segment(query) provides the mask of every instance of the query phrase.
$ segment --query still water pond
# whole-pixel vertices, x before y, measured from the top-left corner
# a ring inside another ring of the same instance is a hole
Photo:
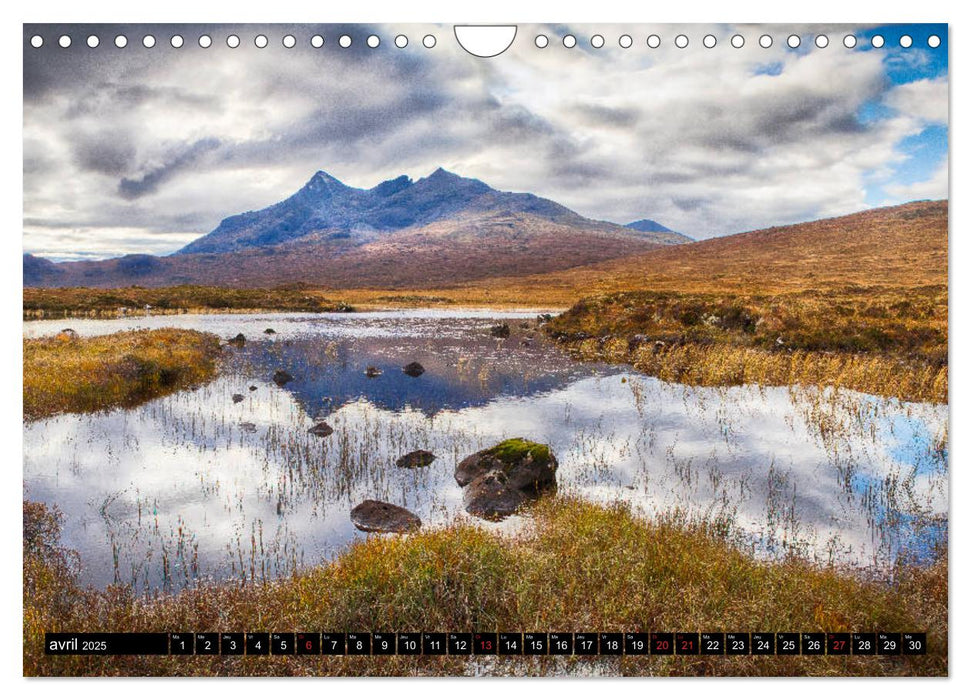
[[[491,524],[464,514],[453,470],[462,457],[507,438],[521,436],[551,445],[559,461],[558,492],[601,502],[626,501],[647,516],[675,511],[724,524],[759,555],[773,558],[793,551],[816,560],[882,569],[901,556],[920,559],[947,536],[947,406],[898,402],[847,391],[758,387],[700,388],[668,383],[622,368],[574,361],[535,331],[535,312],[408,311],[343,314],[192,315],[92,321],[25,322],[25,336],[46,335],[68,326],[85,336],[132,328],[174,326],[214,332],[225,340],[241,332],[248,340],[242,348],[227,347],[224,373],[212,383],[128,409],[88,415],[64,415],[24,426],[25,497],[57,505],[65,515],[64,543],[81,553],[84,581],[97,587],[117,582],[143,588],[179,588],[199,579],[273,578],[330,558],[350,541],[364,537],[350,522],[350,508],[369,497],[411,508],[429,528],[465,518],[505,532],[526,525],[524,517]],[[395,467],[397,457],[416,449],[432,450],[438,457],[430,466],[413,470]],[[510,339],[495,339],[488,330],[502,318],[513,328]],[[322,439],[306,432],[317,420],[327,420],[335,433]],[[407,376],[400,367],[416,360],[426,369],[420,377]],[[271,380],[279,368],[295,377],[282,388]],[[369,365],[383,370],[379,377],[364,376]]]

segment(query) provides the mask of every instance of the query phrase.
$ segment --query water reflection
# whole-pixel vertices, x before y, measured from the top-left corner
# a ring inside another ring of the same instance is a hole
[[[179,587],[199,577],[274,577],[330,557],[347,542],[363,536],[350,525],[349,510],[366,497],[386,500],[413,509],[429,527],[466,517],[452,473],[459,459],[504,438],[520,435],[551,444],[560,462],[559,492],[599,501],[627,500],[649,515],[676,509],[728,525],[761,556],[789,553],[864,566],[885,566],[899,556],[921,557],[946,534],[947,493],[946,406],[902,403],[851,392],[792,388],[691,388],[600,365],[572,362],[523,323],[534,315],[511,318],[512,337],[502,342],[490,336],[488,315],[394,315],[183,317],[164,319],[230,337],[241,331],[251,340],[228,356],[226,372],[213,383],[132,409],[97,415],[56,417],[25,427],[25,482],[30,498],[58,504],[67,516],[65,543],[81,551],[86,581],[98,586],[117,581],[143,587]],[[416,448],[432,450],[439,458],[428,468],[398,469],[393,461]],[[108,332],[129,320],[68,323],[81,333]],[[309,435],[306,429],[323,417],[336,431],[325,439]],[[422,377],[408,377],[399,368],[415,359],[427,368]],[[270,379],[282,367],[295,379],[281,388]],[[514,518],[483,527],[513,530],[522,523]],[[368,365],[384,370],[378,378],[364,376]]]

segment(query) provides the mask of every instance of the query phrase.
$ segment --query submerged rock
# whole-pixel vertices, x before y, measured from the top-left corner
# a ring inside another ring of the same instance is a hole
[[[239,425],[243,431],[249,433],[253,433],[257,431],[257,427],[254,423],[250,422],[241,422]]]
[[[409,376],[413,377],[417,377],[422,375],[425,371],[424,367],[420,363],[416,362],[412,362],[403,367],[402,371]]]
[[[245,398],[243,394],[236,393],[232,395],[232,397],[233,403],[237,403],[242,402]]]
[[[249,391],[255,391],[259,388],[255,385],[250,385],[249,387]]]
[[[383,373],[379,368],[372,366],[368,366],[365,371],[366,377],[370,378],[374,378],[379,376]]]
[[[323,437],[331,435],[334,431],[330,425],[323,421],[321,421],[309,429],[308,432],[316,436]]]
[[[422,523],[418,516],[406,509],[389,503],[373,500],[366,500],[360,504],[354,507],[351,512],[351,520],[355,527],[366,532],[375,532],[398,533],[409,532],[420,528]]]
[[[463,502],[467,511],[476,516],[491,519],[502,519],[547,492],[555,489],[558,464],[549,446],[518,438],[513,438],[464,458],[456,467],[455,478],[458,484],[463,487]]]
[[[495,326],[491,327],[490,333],[493,337],[500,338],[508,338],[511,332],[508,323],[504,322]]]
[[[409,468],[424,467],[429,465],[437,458],[432,452],[424,450],[417,450],[401,456],[396,462],[396,466],[400,468]]]
[[[246,340],[244,334],[238,332],[238,334],[229,340],[228,339],[228,344],[233,345],[237,347],[244,347]]]
[[[274,374],[272,378],[277,385],[281,387],[294,379],[292,375],[287,372],[283,370],[277,370]]]
[[[264,330],[264,334],[270,335],[275,334],[277,334],[275,330],[271,328],[268,328]]]

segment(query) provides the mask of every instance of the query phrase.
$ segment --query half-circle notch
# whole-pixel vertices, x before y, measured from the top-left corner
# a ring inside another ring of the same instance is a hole
[[[517,33],[517,25],[454,25],[454,32],[456,40],[463,49],[472,55],[482,58],[489,58],[497,56],[505,51],[512,45]]]

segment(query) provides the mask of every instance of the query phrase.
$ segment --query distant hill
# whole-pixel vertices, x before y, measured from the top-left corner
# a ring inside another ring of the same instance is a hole
[[[555,271],[626,256],[690,240],[670,231],[643,231],[586,218],[553,201],[530,194],[497,191],[479,180],[464,178],[440,168],[417,182],[403,175],[368,189],[352,188],[320,170],[299,191],[275,205],[225,218],[214,230],[167,257],[132,255],[101,261],[54,263],[30,255],[24,257],[24,286],[164,286],[176,284],[213,284],[227,286],[269,286],[299,282],[327,287],[421,287],[453,284],[499,276]]]
[[[755,293],[776,293],[796,290],[875,286],[888,287],[946,286],[948,282],[948,200],[922,201],[862,211],[854,214],[708,239],[559,271],[514,278],[500,278],[476,283],[465,291],[468,298],[480,294],[506,299],[540,299],[548,303],[571,304],[579,297],[619,291],[651,290],[656,291]]]
[[[645,233],[666,233],[675,234],[676,232],[653,220],[649,219],[642,219],[626,224],[626,227],[638,231]],[[684,237],[685,241],[693,240],[683,234],[676,234]]]

